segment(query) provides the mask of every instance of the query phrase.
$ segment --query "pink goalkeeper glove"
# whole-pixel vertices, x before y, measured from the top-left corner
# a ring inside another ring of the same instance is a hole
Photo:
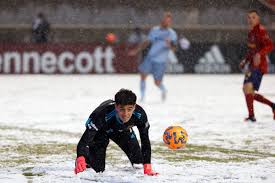
[[[155,176],[159,174],[160,173],[154,172],[153,172],[151,164],[144,164],[144,174],[152,176]]]
[[[76,159],[75,171],[74,169],[75,173],[76,174],[82,172],[86,169],[86,165],[88,164],[86,164],[84,156],[81,156]]]

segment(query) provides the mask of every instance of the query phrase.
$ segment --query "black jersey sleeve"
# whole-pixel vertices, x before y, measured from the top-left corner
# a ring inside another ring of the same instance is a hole
[[[77,146],[77,157],[82,156],[88,157],[89,149],[89,148],[92,144],[95,136],[97,133],[102,133],[102,129],[106,123],[105,118],[105,110],[108,106],[112,106],[114,103],[114,101],[112,100],[107,100],[100,104],[92,113],[89,117],[85,124],[86,128],[86,129],[79,142]]]
[[[97,133],[101,133],[100,129],[102,129],[105,123],[104,117],[99,116],[95,116],[92,113],[86,123],[86,129],[79,142],[77,146],[77,157],[82,156],[88,157],[89,151],[89,149],[93,142],[94,138]]]
[[[94,130],[89,130],[87,127],[79,142],[77,146],[77,157],[84,156],[84,157],[88,157],[89,153],[89,149],[90,145],[92,142],[94,135],[95,137],[96,131]]]
[[[141,144],[141,149],[143,157],[144,164],[150,164],[151,162],[151,146],[149,136],[149,130],[150,126],[147,117],[146,112],[139,106],[137,106],[135,112],[139,119],[137,123],[138,124],[136,124],[140,134]]]

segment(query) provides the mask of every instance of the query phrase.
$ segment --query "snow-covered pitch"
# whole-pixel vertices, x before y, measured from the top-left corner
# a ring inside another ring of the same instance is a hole
[[[146,111],[151,125],[150,134],[152,145],[152,165],[154,170],[161,174],[157,177],[143,176],[143,169],[133,169],[125,155],[114,143],[110,143],[107,152],[106,169],[104,173],[97,174],[91,169],[77,175],[73,174],[76,146],[85,128],[85,121],[94,108],[104,100],[112,98],[120,88],[132,89],[139,97],[139,75],[68,75],[64,76],[56,75],[30,75],[22,76],[0,75],[0,182],[132,182],[217,182],[244,183],[275,182],[275,122],[272,118],[271,108],[255,102],[256,123],[247,123],[242,121],[247,114],[245,102],[242,91],[243,75],[167,75],[164,80],[168,90],[167,102],[161,102],[159,90],[154,86],[152,78],[147,80],[147,94],[145,102],[139,103]],[[169,126],[175,124],[179,124],[186,129],[189,135],[188,145],[185,149],[174,151],[168,149],[162,142],[163,131]],[[275,102],[275,75],[265,75],[263,80],[260,92]]]

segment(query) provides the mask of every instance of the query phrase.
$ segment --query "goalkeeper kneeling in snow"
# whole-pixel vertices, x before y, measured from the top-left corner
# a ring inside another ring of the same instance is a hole
[[[126,154],[132,165],[137,164],[143,164],[144,170],[144,174],[151,175],[159,175],[151,169],[151,147],[148,133],[149,125],[146,114],[142,107],[136,104],[136,96],[131,90],[122,89],[115,94],[115,101],[111,100],[108,100],[99,105],[90,115],[86,123],[86,129],[79,142],[77,148],[77,156],[75,169],[75,173],[83,172],[87,168],[92,168],[97,172],[103,172],[105,168],[106,149],[109,143],[109,139],[115,142]],[[141,140],[141,148],[132,128],[135,126],[138,128]]]

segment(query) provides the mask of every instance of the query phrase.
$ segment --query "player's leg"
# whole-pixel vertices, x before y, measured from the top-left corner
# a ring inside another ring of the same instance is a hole
[[[103,135],[97,135],[94,140],[95,143],[91,146],[89,148],[89,156],[90,157],[86,158],[87,168],[93,168],[97,173],[102,172],[105,170],[105,166],[106,150],[109,143],[109,139],[106,134],[101,134]]]
[[[270,106],[273,112],[273,117],[275,121],[275,104],[268,99],[266,98],[262,95],[258,93],[255,93],[254,96],[254,100],[258,101],[259,102],[267,105]],[[258,84],[258,88],[256,88],[256,91],[260,90],[259,89],[262,78],[262,77],[261,73],[257,73],[257,75],[258,81],[256,81],[260,84]]]
[[[253,121],[253,120],[255,121],[254,111],[253,104],[254,99],[258,101],[259,100],[263,100],[266,102],[268,101],[266,100],[265,100],[259,95],[256,94],[255,91],[258,91],[260,87],[263,75],[258,69],[256,69],[246,74],[246,76],[244,82],[244,91],[246,98],[247,105],[249,113],[249,117],[246,119]]]
[[[273,114],[273,118],[275,121],[275,103],[272,102],[260,94],[259,93],[255,93],[254,98],[255,100],[259,102],[267,105],[271,107]]]
[[[140,74],[140,90],[141,96],[140,100],[143,101],[145,96],[146,84],[146,79],[148,75],[149,74],[141,73]]]
[[[166,63],[153,63],[153,75],[155,83],[155,84],[161,91],[162,97],[163,102],[166,98],[167,91],[163,83],[163,78],[165,73],[166,67]]]
[[[145,96],[146,84],[146,79],[149,73],[151,73],[152,67],[151,61],[149,59],[145,59],[144,62],[139,65],[138,69],[140,73],[140,90],[141,96],[140,100],[143,101]]]
[[[248,112],[248,117],[244,120],[249,121],[256,121],[254,113],[254,104],[253,106],[254,98],[254,80],[252,74],[253,76],[253,72],[249,72],[247,73],[246,73],[244,82],[243,87],[243,91],[245,96]]]
[[[267,105],[271,107],[273,107],[274,103],[269,100],[262,95],[258,93],[255,93],[254,95],[254,99],[259,102]]]
[[[132,129],[126,132],[123,132],[113,138],[111,138],[125,153],[130,161],[132,165],[135,164],[141,164],[143,163],[143,159],[140,146],[137,139],[135,134],[133,130]]]

